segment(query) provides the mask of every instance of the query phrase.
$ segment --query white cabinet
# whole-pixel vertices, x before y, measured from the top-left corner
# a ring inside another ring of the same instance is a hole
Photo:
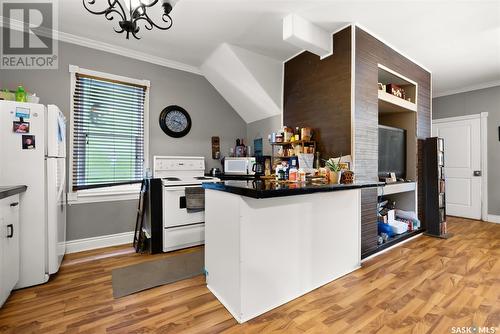
[[[5,302],[14,286],[15,286],[19,278],[19,265],[20,261],[19,256],[19,195],[13,195],[0,200],[0,307]]]

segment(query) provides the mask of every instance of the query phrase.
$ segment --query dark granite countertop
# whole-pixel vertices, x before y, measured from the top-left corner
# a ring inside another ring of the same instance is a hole
[[[236,175],[226,174],[222,173],[215,176],[216,177],[224,181],[229,180],[254,180],[259,178],[259,176],[255,175]],[[209,176],[211,177],[212,175],[208,173],[209,174],[205,174],[205,176]]]
[[[236,194],[257,199],[299,195],[321,192],[339,191],[343,190],[376,187],[384,184],[380,182],[356,182],[353,184],[331,184],[323,182],[313,182],[309,181],[304,183],[276,183],[269,180],[258,179],[253,181],[232,180],[214,183],[203,183],[203,188],[208,189],[217,190]]]
[[[18,186],[0,186],[0,199],[1,199],[18,194],[26,191],[27,187],[28,186],[22,185]]]

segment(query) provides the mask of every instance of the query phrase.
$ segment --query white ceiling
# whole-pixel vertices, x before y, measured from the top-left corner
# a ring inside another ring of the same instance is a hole
[[[433,95],[442,95],[463,90],[500,83],[500,1],[406,1],[349,1],[303,0],[297,1],[273,0],[180,0],[172,12],[174,23],[170,30],[140,31],[141,40],[126,40],[124,34],[113,33],[113,21],[108,21],[103,17],[90,14],[84,9],[81,0],[59,0],[59,31],[111,44],[197,67],[224,41],[282,61],[301,51],[282,40],[282,18],[293,12],[332,32],[350,22],[356,23],[426,68],[433,73]],[[96,0],[96,6],[105,4],[107,0]]]

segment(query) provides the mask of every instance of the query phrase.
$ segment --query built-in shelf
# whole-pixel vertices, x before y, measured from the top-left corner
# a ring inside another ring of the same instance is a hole
[[[379,113],[388,113],[411,112],[417,112],[417,107],[416,103],[411,102],[381,90],[378,90]]]
[[[393,194],[406,192],[415,191],[416,187],[416,183],[414,182],[397,182],[399,183],[387,184],[384,186],[378,187],[378,196],[389,195]]]
[[[418,86],[416,82],[380,64],[378,66],[378,83],[383,85],[384,89],[378,89],[379,114],[413,112],[417,112]],[[395,96],[388,91],[390,84],[400,87],[403,91],[403,97]]]
[[[306,144],[304,145],[311,144],[315,144],[315,141],[311,141],[299,140],[298,141],[284,142],[271,142],[270,145],[281,146],[291,145],[295,145]]]
[[[367,257],[397,244],[405,240],[415,236],[423,232],[422,228],[412,231],[408,231],[402,234],[396,235],[388,240],[388,241],[384,243],[379,245],[374,249],[369,251],[362,254],[361,258],[363,259]]]

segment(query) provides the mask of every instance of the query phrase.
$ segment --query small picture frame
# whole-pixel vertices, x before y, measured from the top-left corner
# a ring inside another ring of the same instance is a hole
[[[349,170],[350,166],[349,162],[340,162],[339,164],[340,170]]]
[[[30,129],[30,124],[29,122],[15,121],[13,123],[13,132],[18,133],[29,133]]]
[[[22,135],[22,149],[24,150],[35,149],[36,147],[35,136],[33,135]]]

